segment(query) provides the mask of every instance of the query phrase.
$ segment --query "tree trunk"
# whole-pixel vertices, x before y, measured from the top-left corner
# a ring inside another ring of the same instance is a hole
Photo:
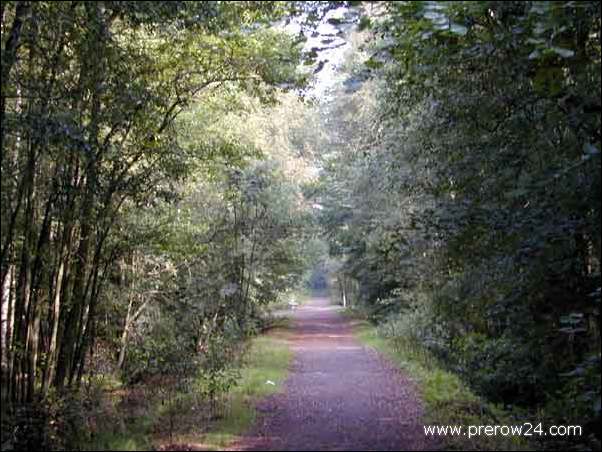
[[[130,321],[132,309],[132,298],[130,297],[126,316],[125,323],[121,336],[120,343],[120,350],[117,364],[117,368],[121,370],[123,366],[125,359],[126,349],[129,329],[130,325]]]
[[[14,293],[13,289],[14,273],[14,266],[10,266],[7,278],[3,283],[1,312],[2,312],[1,320],[2,324],[0,341],[1,345],[1,362],[0,369],[2,392],[2,399],[7,400],[9,393],[9,383],[11,376],[11,345],[14,319]]]
[[[14,19],[5,45],[2,51],[1,86],[0,125],[2,132],[5,128],[6,97],[10,79],[10,73],[17,59],[17,52],[20,44],[22,28],[30,9],[30,2],[20,1],[16,3]],[[4,133],[0,133],[0,163],[3,167],[4,161]]]
[[[53,299],[51,309],[52,328],[49,347],[48,348],[46,361],[43,378],[43,384],[42,393],[46,394],[49,388],[51,382],[54,376],[54,371],[57,352],[57,341],[59,326],[61,303],[61,293],[65,264],[64,260],[60,258],[59,267],[55,278]]]

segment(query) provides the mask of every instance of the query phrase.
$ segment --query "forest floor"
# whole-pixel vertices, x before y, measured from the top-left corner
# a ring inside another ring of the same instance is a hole
[[[423,427],[423,410],[415,383],[399,372],[398,368],[372,349],[361,345],[353,336],[353,321],[343,316],[340,308],[330,304],[328,298],[316,297],[294,311],[288,337],[290,347],[294,353],[294,360],[282,392],[269,396],[257,404],[258,417],[255,427],[233,446],[231,450],[416,450],[437,448],[433,440],[425,437]]]

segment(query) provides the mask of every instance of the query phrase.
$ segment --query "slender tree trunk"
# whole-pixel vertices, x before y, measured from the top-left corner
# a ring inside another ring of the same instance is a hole
[[[121,370],[123,366],[125,359],[126,349],[129,330],[131,320],[131,316],[133,304],[133,298],[130,294],[125,322],[120,341],[120,350],[117,364],[117,368]]]
[[[126,283],[128,286],[128,306],[123,329],[120,341],[120,350],[118,359],[117,368],[122,370],[125,359],[126,349],[129,330],[133,312],[134,294],[134,281],[136,276],[135,253],[132,253],[131,258],[132,261],[131,266],[131,275],[130,281],[127,281],[126,274],[126,266],[124,260],[122,267],[122,287],[125,287]]]
[[[80,320],[83,313],[85,298],[84,290],[86,285],[85,280],[89,265],[89,241],[91,233],[90,216],[90,209],[86,208],[82,216],[82,220],[84,223],[81,228],[79,245],[76,254],[78,258],[73,282],[73,286],[69,298],[70,308],[67,314],[57,362],[55,385],[59,390],[64,387],[65,381],[73,364],[76,343],[81,327]],[[90,201],[86,202],[89,206]]]
[[[15,301],[16,297],[15,292],[15,267],[13,264],[10,268],[9,304],[9,312],[7,316],[8,323],[7,324],[6,338],[7,360],[7,372],[6,381],[5,400],[11,400],[13,392],[14,386],[13,387],[14,382],[13,378],[14,372],[14,349],[12,348],[14,332],[15,318]]]
[[[51,307],[51,317],[52,328],[50,338],[50,343],[47,351],[47,355],[43,378],[42,394],[46,394],[50,386],[50,384],[54,376],[54,370],[57,351],[57,341],[59,325],[61,302],[61,291],[65,266],[65,263],[61,255],[59,258],[59,265],[54,282],[54,288],[53,299]]]
[[[10,266],[7,279],[3,282],[2,303],[1,309],[2,315],[1,319],[2,323],[0,342],[1,340],[1,363],[0,367],[2,392],[1,396],[3,400],[7,400],[9,393],[9,383],[11,376],[11,342],[13,326],[14,299],[13,290],[14,266]]]
[[[80,235],[76,256],[78,260],[73,283],[73,288],[69,297],[70,307],[64,327],[65,333],[62,338],[57,365],[55,384],[58,389],[62,389],[67,381],[71,382],[78,362],[78,348],[84,335],[87,323],[86,312],[89,308],[91,284],[96,280],[98,270],[96,257],[91,257],[91,245],[95,235],[95,221],[93,207],[97,200],[96,193],[98,188],[97,173],[101,158],[98,140],[101,108],[100,85],[103,80],[102,54],[105,35],[105,26],[99,4],[94,3],[85,3],[86,13],[91,25],[89,29],[87,55],[82,55],[82,61],[95,53],[100,59],[86,62],[81,68],[80,81],[84,87],[87,83],[92,92],[89,108],[90,120],[87,128],[89,149],[85,169],[85,186],[81,212]]]
[[[10,80],[10,73],[17,59],[17,53],[20,45],[23,26],[30,9],[30,2],[22,1],[17,1],[15,8],[15,14],[11,28],[5,45],[2,50],[1,87],[0,124],[1,130],[5,131],[5,123],[6,101],[7,92]],[[0,165],[4,166],[4,133],[0,133]]]
[[[10,275],[2,282],[2,289],[0,307],[0,361],[3,372],[7,363],[7,359],[6,354],[8,349],[4,346],[9,342],[5,342],[7,337],[8,323],[10,307],[10,292],[11,280]]]
[[[14,339],[12,346],[15,351],[14,359],[15,359],[13,387],[15,391],[13,401],[18,402],[26,399],[25,387],[23,383],[25,375],[28,371],[27,366],[27,341],[30,326],[28,317],[32,280],[31,269],[31,258],[33,254],[34,216],[34,199],[35,163],[34,150],[29,142],[29,155],[25,174],[26,184],[26,207],[23,228],[23,241],[18,274],[16,294],[15,325]]]

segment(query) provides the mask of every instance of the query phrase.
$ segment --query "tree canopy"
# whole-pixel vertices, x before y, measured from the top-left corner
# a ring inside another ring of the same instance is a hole
[[[310,285],[329,286],[344,305],[363,310],[386,338],[428,352],[487,399],[523,413],[537,413],[551,424],[584,423],[589,436],[579,444],[595,448],[600,439],[600,260],[601,256],[600,3],[586,1],[512,2],[264,2],[2,1],[0,312],[3,406],[18,419],[18,409],[73,395],[95,374],[116,374],[125,386],[167,375],[187,384],[202,374],[210,399],[236,381],[232,365],[244,340],[264,327],[266,306],[289,299],[291,291]],[[335,75],[322,96],[310,87],[329,64]],[[346,54],[336,68],[321,52],[337,49]],[[23,435],[22,449],[42,444]],[[323,36],[318,25],[328,23],[335,31]],[[68,442],[44,446],[81,447]]]

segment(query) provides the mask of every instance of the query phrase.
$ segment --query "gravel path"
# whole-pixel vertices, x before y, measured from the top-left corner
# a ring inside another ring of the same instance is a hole
[[[435,443],[425,438],[421,420],[422,409],[413,384],[394,367],[372,349],[364,347],[354,339],[349,321],[340,314],[340,308],[330,305],[327,298],[315,298],[295,311],[290,343],[295,355],[289,377],[284,386],[284,392],[267,398],[258,405],[259,417],[256,427],[235,448],[239,450],[415,450],[434,449]]]

